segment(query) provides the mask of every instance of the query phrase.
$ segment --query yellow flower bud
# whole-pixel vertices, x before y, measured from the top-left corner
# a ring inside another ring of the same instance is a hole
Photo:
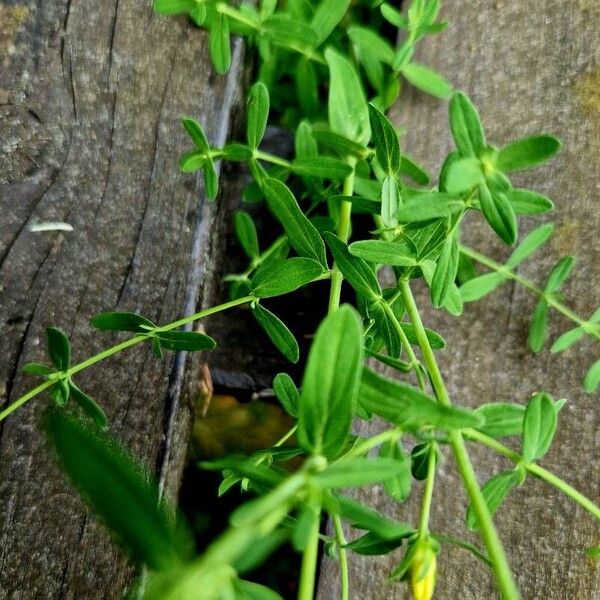
[[[420,544],[412,560],[410,570],[410,578],[412,593],[415,600],[432,600],[436,579],[436,555],[432,548],[427,544]]]

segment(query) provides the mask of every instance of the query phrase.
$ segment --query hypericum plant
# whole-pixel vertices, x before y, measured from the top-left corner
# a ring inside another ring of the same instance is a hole
[[[468,211],[479,211],[506,245],[518,242],[518,216],[551,211],[552,201],[535,192],[512,187],[508,174],[542,164],[559,150],[559,141],[548,135],[530,136],[497,148],[487,143],[477,111],[466,95],[456,91],[437,73],[412,61],[414,45],[421,37],[441,31],[438,0],[413,0],[404,15],[382,1],[325,0],[321,2],[264,0],[235,6],[216,0],[155,0],[156,11],[170,14],[185,13],[209,32],[211,55],[217,72],[226,72],[230,61],[229,34],[242,35],[257,52],[259,81],[248,92],[246,140],[213,148],[199,123],[189,117],[182,121],[195,147],[180,160],[183,172],[203,170],[207,196],[218,196],[217,159],[246,163],[253,178],[244,195],[247,202],[265,202],[283,230],[267,248],[261,245],[252,217],[242,210],[235,215],[235,231],[251,263],[242,274],[230,275],[232,300],[161,327],[134,313],[104,313],[91,320],[96,329],[131,332],[134,336],[74,366],[67,337],[55,328],[48,329],[48,349],[52,365],[26,364],[25,371],[45,378],[43,382],[0,412],[0,420],[46,389],[55,404],[47,413],[45,428],[63,466],[81,492],[138,562],[149,568],[139,587],[139,597],[167,599],[275,599],[276,592],[240,578],[288,539],[302,556],[298,599],[313,599],[320,541],[339,562],[342,600],[349,597],[347,551],[376,556],[403,546],[405,554],[389,578],[409,582],[416,600],[432,598],[436,575],[436,555],[444,544],[456,544],[473,553],[492,569],[502,598],[514,600],[519,594],[492,519],[507,494],[531,475],[555,486],[600,520],[600,507],[538,464],[551,444],[563,401],[540,391],[523,403],[488,403],[471,410],[453,405],[434,354],[445,345],[441,335],[424,327],[412,290],[414,280],[423,278],[430,289],[432,304],[458,316],[465,302],[476,301],[511,279],[538,296],[528,342],[535,353],[544,347],[550,307],[577,325],[554,341],[551,351],[560,352],[586,335],[600,339],[600,311],[583,320],[563,304],[558,292],[574,266],[571,256],[560,260],[542,288],[518,275],[516,268],[552,236],[552,225],[544,224],[527,234],[503,265],[460,243],[461,220]],[[268,309],[268,300],[319,280],[331,282],[327,314],[315,335],[300,387],[284,372],[275,377],[272,388],[283,407],[297,422],[277,444],[249,457],[232,456],[200,466],[225,473],[220,493],[239,485],[254,496],[231,515],[229,528],[200,556],[194,558],[188,531],[133,460],[104,431],[106,415],[72,380],[87,367],[138,343],[150,343],[158,359],[164,350],[193,351],[214,347],[211,337],[189,330],[192,322],[246,303],[277,347],[293,363],[299,359],[299,346],[287,326]],[[430,176],[401,150],[397,131],[384,114],[400,93],[402,78],[427,92],[449,100],[450,128],[456,147],[443,164],[437,186],[430,184]],[[465,525],[480,532],[483,549],[436,530],[429,518],[439,454],[449,447],[470,501]],[[421,514],[416,524],[392,520],[341,493],[346,488],[382,483],[392,499],[403,503],[411,492],[413,479],[424,481]],[[480,487],[465,442],[479,443],[505,456],[513,464]],[[265,152],[261,144],[269,118],[293,131],[295,154],[291,159]],[[370,439],[352,434],[352,422],[377,416],[388,426]],[[363,239],[352,228],[352,214],[371,214],[375,229]],[[600,360],[588,370],[583,386],[591,393],[600,386]],[[401,377],[393,380],[364,365],[367,358],[397,371]],[[376,273],[384,265],[392,268],[395,284],[382,289]],[[401,28],[404,42],[395,50],[381,31]],[[339,305],[343,281],[355,292],[356,306]],[[521,452],[507,448],[499,439],[519,435]],[[334,537],[320,533],[323,514],[333,521]],[[342,523],[362,533],[348,542]],[[294,471],[285,462],[302,456],[301,466]],[[473,263],[484,265],[491,272],[479,274]],[[70,396],[82,410],[71,409]]]

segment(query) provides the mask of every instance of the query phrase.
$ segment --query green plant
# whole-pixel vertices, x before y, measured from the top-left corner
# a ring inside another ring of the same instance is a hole
[[[387,3],[343,0],[232,5],[214,0],[155,0],[158,13],[185,14],[209,32],[211,57],[218,73],[227,71],[230,60],[229,35],[242,35],[256,51],[258,80],[248,92],[246,140],[213,148],[199,123],[186,117],[182,122],[195,147],[179,161],[183,172],[202,170],[208,198],[219,195],[215,160],[245,163],[254,180],[245,191],[246,202],[264,202],[282,227],[281,236],[262,250],[256,226],[247,211],[235,213],[235,231],[250,264],[243,273],[229,275],[231,301],[160,327],[135,313],[103,313],[90,321],[99,330],[131,332],[134,336],[72,367],[69,341],[59,329],[48,328],[48,349],[52,365],[28,364],[24,370],[45,380],[0,413],[0,420],[46,389],[54,402],[44,423],[64,469],[101,518],[112,528],[134,559],[150,568],[138,591],[143,598],[278,598],[273,591],[239,578],[287,539],[303,555],[298,599],[313,599],[319,542],[340,563],[342,598],[349,598],[347,551],[374,556],[404,546],[404,557],[389,578],[409,582],[417,600],[432,598],[436,574],[436,555],[445,543],[459,544],[492,568],[502,598],[520,597],[492,518],[511,489],[533,476],[555,486],[600,520],[600,507],[538,464],[551,444],[562,405],[545,392],[536,393],[526,404],[488,403],[471,410],[452,404],[434,353],[446,344],[439,334],[424,327],[411,287],[421,277],[430,288],[432,305],[459,316],[464,302],[477,301],[509,279],[518,282],[540,299],[532,320],[529,343],[535,353],[545,346],[549,308],[577,325],[554,341],[551,351],[560,352],[586,335],[600,339],[600,311],[583,320],[562,302],[559,292],[574,266],[571,256],[560,260],[542,289],[518,274],[515,269],[550,238],[553,227],[547,223],[528,233],[503,265],[460,243],[461,220],[468,211],[478,211],[508,246],[518,241],[518,216],[548,212],[553,202],[536,192],[513,187],[507,174],[541,164],[559,151],[559,141],[548,135],[527,137],[498,148],[488,145],[474,104],[432,70],[411,60],[416,42],[443,29],[437,0],[413,0],[404,16]],[[193,557],[187,529],[132,459],[102,429],[108,425],[103,411],[72,379],[89,366],[139,343],[150,343],[157,359],[166,351],[200,351],[215,346],[211,337],[181,328],[217,312],[247,304],[278,349],[292,362],[299,361],[299,346],[287,326],[265,306],[268,300],[319,280],[330,280],[328,312],[315,335],[300,388],[283,372],[273,382],[274,393],[297,424],[276,445],[250,457],[228,457],[201,466],[224,472],[221,493],[238,484],[255,496],[231,515],[230,526],[200,557]],[[402,79],[449,102],[450,127],[456,148],[445,160],[435,187],[424,169],[401,151],[398,133],[385,114],[400,92]],[[452,451],[469,500],[465,525],[480,532],[484,549],[435,531],[429,522],[438,458],[446,446]],[[413,479],[425,481],[419,523],[396,522],[343,495],[340,490],[382,482],[391,498],[402,503],[410,493]],[[481,443],[515,463],[480,487],[465,442]],[[295,155],[291,160],[265,151],[261,145],[268,119],[294,132]],[[369,419],[376,415],[389,427],[369,439],[352,435],[353,419]],[[353,213],[371,215],[376,231],[350,243]],[[387,379],[365,365],[367,356],[401,373],[405,380]],[[405,42],[396,50],[381,33],[385,25],[403,29]],[[590,393],[600,386],[600,361],[593,363],[583,384]],[[376,272],[385,265],[393,270],[395,285],[382,289]],[[356,306],[339,305],[343,281],[355,292]],[[520,435],[521,453],[513,452],[498,439]],[[320,533],[322,515],[332,519],[335,536]],[[364,533],[348,543],[342,521]],[[302,466],[293,472],[285,468],[288,460],[302,455]],[[119,502],[105,502],[105,489],[113,490]],[[70,397],[91,420],[70,408]],[[474,261],[491,270],[478,275]],[[409,456],[402,441],[414,442]]]

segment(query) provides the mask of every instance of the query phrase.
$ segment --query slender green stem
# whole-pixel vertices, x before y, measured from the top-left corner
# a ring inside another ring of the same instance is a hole
[[[360,456],[366,453],[373,448],[389,440],[396,440],[402,435],[402,430],[399,426],[382,432],[376,435],[366,439],[349,450],[340,460],[356,456]]]
[[[110,347],[91,357],[82,362],[75,365],[68,369],[63,375],[64,378],[68,378],[83,370],[112,356],[128,348],[148,340],[152,334],[139,334],[120,343]],[[254,296],[246,296],[217,306],[206,309],[178,320],[167,325],[156,328],[154,332],[161,332],[173,330],[191,322],[207,317],[211,315],[248,302],[252,301]],[[48,380],[28,392],[16,400],[0,412],[0,422],[21,406],[53,385],[57,380]]]
[[[216,6],[216,10],[221,14],[225,15],[230,18],[257,31],[261,31],[261,26],[253,20],[247,17],[240,11],[230,6],[223,2],[219,2]]]
[[[334,263],[331,274],[331,282],[328,312],[330,313],[338,308],[340,303],[341,288],[343,277],[336,264]],[[337,230],[337,235],[343,242],[347,242],[350,230],[352,204],[348,201],[342,201],[339,213],[339,220]],[[354,168],[355,164],[355,159],[350,159],[349,163],[352,168],[352,172],[345,179],[343,185],[343,196],[351,196],[354,190],[355,176]]]
[[[565,317],[573,322],[583,329],[586,333],[600,341],[600,330],[582,318],[569,308],[557,299],[555,295],[547,293],[529,280],[521,276],[505,266],[482,254],[466,246],[460,245],[460,251],[466,256],[518,283],[535,295],[546,302],[550,306]]]
[[[340,568],[341,589],[340,598],[342,600],[349,600],[349,577],[347,556],[345,548],[347,542],[343,530],[341,519],[339,515],[334,514],[332,518],[336,536],[336,542],[338,549]]]
[[[600,507],[565,481],[542,467],[534,463],[524,464],[525,470],[534,476],[548,483],[561,491],[585,509],[596,518],[600,520]],[[493,438],[473,429],[463,431],[465,438],[479,443],[494,450],[507,458],[516,464],[523,464],[523,460],[521,455],[513,451]]]
[[[320,526],[320,516],[321,506],[316,508],[317,516],[314,520],[308,536],[308,540],[304,550],[301,568],[298,595],[298,600],[314,600],[314,588],[315,584],[318,555],[319,532]]]
[[[287,168],[291,168],[291,163],[287,160],[280,157],[267,152],[262,151],[258,150],[254,150],[254,158],[261,160]]]
[[[429,450],[428,457],[427,474],[421,507],[418,531],[419,538],[424,539],[429,533],[429,523],[434,486],[435,480],[436,458],[436,451],[434,446],[431,446]]]
[[[397,333],[406,352],[418,382],[419,386],[422,390],[426,390],[426,383],[421,368],[421,364],[416,355],[407,337],[389,303],[385,301],[383,305],[386,313]]]
[[[458,469],[480,525],[481,536],[484,542],[501,595],[506,600],[517,600],[520,596],[503,548],[488,508],[480,488],[460,431],[450,431],[449,439]],[[407,280],[401,279],[399,284],[405,306],[410,319],[415,329],[415,332],[438,402],[449,407],[451,402],[424,327],[409,284]]]

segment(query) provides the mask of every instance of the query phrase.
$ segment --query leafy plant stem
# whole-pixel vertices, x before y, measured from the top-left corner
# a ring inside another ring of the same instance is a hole
[[[254,150],[254,157],[259,160],[261,160],[287,168],[291,168],[291,164],[289,161],[277,156],[270,153],[258,150]]]
[[[349,579],[347,555],[345,548],[347,542],[343,530],[341,519],[339,515],[333,515],[332,519],[334,526],[336,537],[336,543],[338,547],[338,551],[340,567],[341,590],[340,595],[341,600],[349,600]]]
[[[585,509],[596,518],[600,520],[600,508],[591,500],[582,494],[562,479],[540,466],[534,463],[524,464],[525,470],[532,475],[548,483],[561,491]],[[513,451],[493,438],[473,429],[469,429],[464,432],[465,437],[470,440],[475,441],[497,452],[517,464],[523,464],[523,460],[521,455]]]
[[[341,288],[343,277],[339,269],[334,263],[331,273],[331,280],[329,304],[328,312],[330,313],[339,307],[340,302]],[[343,201],[340,206],[338,227],[337,228],[337,235],[343,242],[347,242],[350,231],[352,203],[347,201]],[[355,176],[354,168],[355,164],[355,159],[349,159],[348,161],[353,170],[345,179],[343,185],[343,195],[347,196],[351,196],[354,190]]]
[[[431,446],[428,456],[427,474],[425,482],[425,488],[423,494],[418,530],[418,534],[419,538],[425,538],[429,532],[429,523],[435,479],[436,457],[436,453]]]
[[[312,528],[309,534],[307,543],[303,553],[300,576],[299,587],[297,600],[313,600],[314,596],[314,587],[315,583],[318,554],[319,533],[320,525],[320,518],[316,518],[312,524]],[[320,506],[316,509],[320,516]]]
[[[501,595],[506,600],[515,600],[521,597],[519,593],[501,542],[479,485],[464,442],[460,431],[453,431],[448,435],[458,469],[469,497],[478,519],[481,533]],[[428,371],[438,401],[445,406],[451,406],[451,401],[431,347],[410,287],[409,282],[405,279],[401,279],[399,284],[405,306],[409,317],[415,329],[416,336],[423,355],[424,364]]]
[[[575,323],[590,335],[600,341],[600,332],[595,328],[591,327],[589,323],[583,319],[557,299],[555,295],[547,293],[538,287],[532,282],[516,273],[510,269],[488,257],[468,247],[461,245],[459,251],[483,265],[497,272],[518,283],[535,295],[546,302],[550,306],[565,317]]]
[[[73,366],[62,374],[62,378],[67,379],[75,374],[120,352],[128,348],[148,340],[151,336],[150,332],[149,334],[139,334],[120,343],[110,347],[78,364]],[[169,331],[211,315],[245,303],[249,302],[254,298],[251,296],[246,296],[241,298],[230,301],[223,304],[206,309],[173,322],[167,325],[156,328],[154,331],[159,332]],[[51,379],[46,381],[28,392],[16,400],[2,411],[0,413],[0,422],[21,406],[56,383],[56,379]]]

